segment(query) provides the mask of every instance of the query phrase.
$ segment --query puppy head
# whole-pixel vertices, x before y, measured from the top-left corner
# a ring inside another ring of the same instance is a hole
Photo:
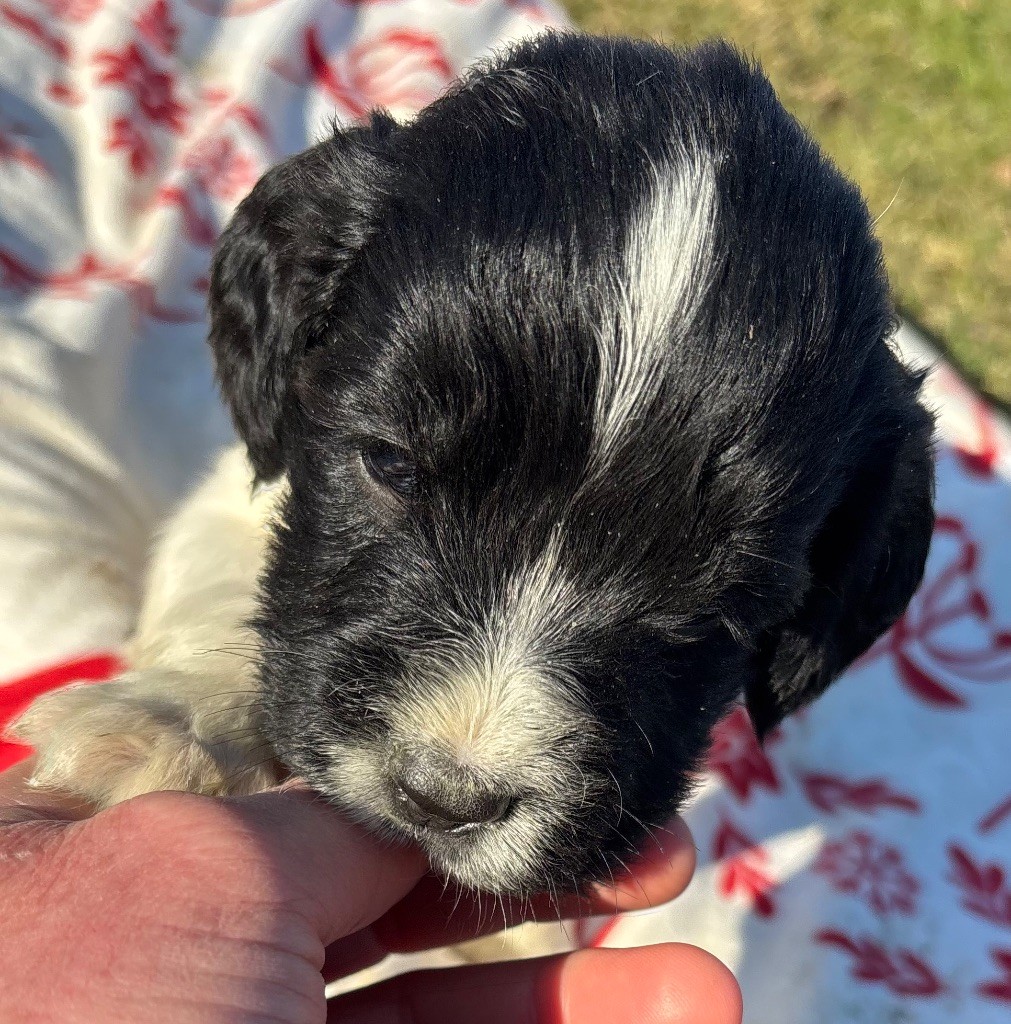
[[[263,690],[270,737],[289,766],[372,826],[420,842],[440,870],[477,889],[523,892],[605,877],[649,826],[664,821],[686,797],[713,725],[742,694],[761,732],[817,694],[899,616],[921,575],[932,525],[930,419],[916,403],[917,384],[887,347],[893,321],[878,249],[863,202],[778,104],[765,78],[724,45],[677,53],[648,44],[546,36],[481,69],[406,127],[378,115],[369,126],[340,132],[269,172],[240,207],[215,257],[211,336],[222,386],[260,478],[285,475],[290,486],[262,587]]]

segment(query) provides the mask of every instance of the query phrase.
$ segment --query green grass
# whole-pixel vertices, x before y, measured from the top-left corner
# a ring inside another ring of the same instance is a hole
[[[1011,404],[1011,2],[1005,0],[766,0],[566,0],[578,25],[590,31],[649,36],[677,44],[721,34],[760,60],[786,105],[812,132],[838,165],[862,187],[878,223],[899,308],[936,338],[971,380],[1004,405]]]

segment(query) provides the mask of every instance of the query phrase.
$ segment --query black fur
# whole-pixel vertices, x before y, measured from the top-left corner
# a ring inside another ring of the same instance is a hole
[[[217,252],[211,293],[212,335],[222,387],[261,479],[286,473],[291,489],[265,578],[259,619],[269,734],[283,760],[326,792],[333,745],[386,742],[384,710],[396,681],[435,663],[500,600],[507,580],[535,560],[563,521],[559,565],[585,599],[569,633],[544,640],[600,728],[592,745],[576,733],[561,743],[590,781],[589,798],[520,882],[471,871],[467,879],[486,888],[533,888],[602,876],[649,822],[663,821],[685,798],[714,724],[743,693],[760,732],[816,695],[900,615],[920,578],[932,527],[931,419],[917,403],[919,380],[902,367],[889,345],[893,318],[881,256],[864,202],[781,106],[763,74],[722,43],[678,52],[642,42],[548,35],[486,65],[404,128],[377,114],[369,126],[340,132],[269,172],[240,207]],[[618,315],[613,286],[633,220],[674,145],[700,148],[713,160],[718,206],[707,292],[691,331],[672,339],[664,378],[603,474],[590,472],[596,391],[604,385],[596,338]],[[381,441],[410,454],[418,468],[414,496],[392,495],[363,473],[360,453]],[[480,857],[479,838],[430,834],[376,812],[383,825],[420,840],[450,872],[459,848]]]

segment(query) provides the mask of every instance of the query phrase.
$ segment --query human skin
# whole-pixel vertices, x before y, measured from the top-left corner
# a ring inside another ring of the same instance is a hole
[[[44,804],[21,788],[20,776],[0,777],[0,1019],[10,1024],[170,1024],[435,1024],[660,1024],[740,1024],[740,993],[730,972],[713,957],[689,945],[669,944],[626,950],[593,950],[508,964],[472,966],[411,974],[329,1001],[324,1000],[324,983],[379,961],[388,953],[437,947],[473,935],[475,917],[465,906],[450,914],[457,897],[431,876],[417,850],[390,847],[345,820],[308,793],[293,787],[227,801],[171,792],[140,797],[89,817],[72,808]],[[563,913],[636,909],[670,900],[686,887],[695,864],[688,830],[677,821],[634,866],[634,879],[595,889],[585,901],[568,900]],[[553,918],[557,911],[544,900],[533,913]]]

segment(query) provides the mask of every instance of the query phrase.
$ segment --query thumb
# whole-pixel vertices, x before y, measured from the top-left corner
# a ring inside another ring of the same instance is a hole
[[[303,787],[289,785],[281,789],[223,802],[231,812],[244,819],[257,837],[278,875],[282,888],[308,918],[324,945],[365,928],[403,898],[429,869],[424,856],[414,847],[378,838],[345,818],[316,794]]]

